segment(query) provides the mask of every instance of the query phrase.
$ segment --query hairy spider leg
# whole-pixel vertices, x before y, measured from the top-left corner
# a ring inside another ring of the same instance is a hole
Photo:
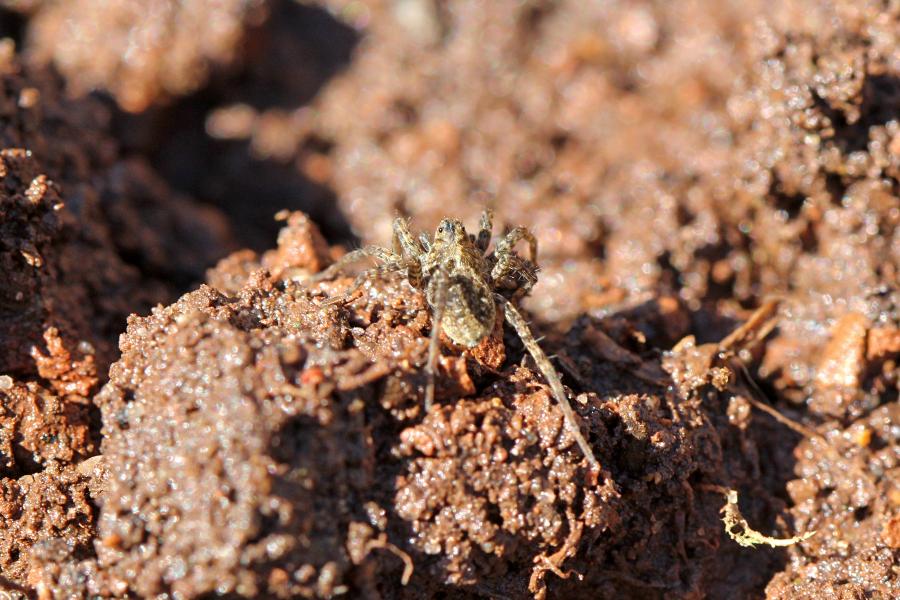
[[[409,257],[415,259],[419,259],[424,250],[418,243],[410,231],[408,222],[403,218],[399,217],[393,220],[392,229],[393,233],[392,242],[394,248],[394,252],[398,254],[404,254]]]
[[[536,265],[537,263],[537,241],[534,235],[527,229],[523,227],[517,227],[512,230],[502,239],[497,244],[494,254],[496,262],[492,270],[491,276],[495,281],[510,273],[510,264],[515,256],[514,249],[515,245],[524,240],[528,242],[529,246],[530,256],[529,260]]]
[[[427,254],[431,249],[431,241],[427,233],[422,232],[419,236],[419,241],[423,249]]]
[[[366,281],[371,280],[389,273],[403,270],[403,265],[393,261],[389,263],[384,263],[372,268],[366,270],[359,274],[346,292],[338,296],[330,298],[324,302],[324,305],[344,304],[351,301],[358,290],[363,286]]]
[[[493,223],[493,210],[486,208],[481,215],[479,226],[479,230],[476,241],[476,245],[480,249],[482,253],[486,253],[492,237]]]
[[[511,299],[518,299],[526,296],[537,282],[537,267],[533,264],[514,253],[509,253],[501,265],[496,261],[498,257],[494,256],[495,262],[491,272],[495,289],[499,289],[507,283],[513,283],[512,294],[507,297]],[[507,287],[502,288],[505,292]]]
[[[369,279],[375,274],[402,269],[401,257],[385,248],[372,245],[349,252],[320,273],[314,275],[310,278],[310,282],[316,282],[331,278],[350,264],[366,258],[374,258],[382,263],[376,267],[365,271],[357,276],[350,288],[342,295],[328,300],[326,304],[338,304],[346,301]]]
[[[349,265],[365,258],[374,258],[384,263],[396,262],[398,256],[387,249],[379,246],[370,245],[347,253],[334,263],[324,270],[310,277],[310,282],[317,282],[332,278],[335,275]]]
[[[447,300],[449,281],[446,273],[439,267],[432,276],[433,294],[431,300],[432,306],[431,325],[426,373],[427,379],[425,397],[425,411],[429,412],[434,402],[435,390],[436,368],[440,350],[439,345],[442,322]]]
[[[399,217],[393,220],[392,246],[395,254],[409,258],[403,264],[406,270],[407,278],[409,282],[413,287],[421,289],[423,283],[421,267],[421,259],[425,251],[413,236],[410,231],[408,221]]]
[[[532,334],[524,318],[514,305],[500,294],[496,294],[495,298],[503,307],[506,320],[513,327],[549,385],[556,400],[562,410],[567,423],[572,434],[590,466],[596,473],[600,473],[600,465],[587,442],[581,432],[575,415],[556,370]]]

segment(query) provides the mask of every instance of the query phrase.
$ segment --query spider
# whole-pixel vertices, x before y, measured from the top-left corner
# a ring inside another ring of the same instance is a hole
[[[373,258],[380,262],[375,272],[400,271],[414,288],[424,291],[432,320],[426,369],[425,410],[429,411],[434,403],[435,375],[441,330],[455,344],[469,348],[477,345],[493,331],[498,310],[502,310],[506,321],[512,326],[548,383],[572,434],[592,469],[599,473],[600,466],[580,430],[575,415],[557,372],[531,332],[525,319],[515,305],[515,301],[529,293],[537,279],[537,240],[526,227],[516,227],[499,240],[491,254],[487,253],[492,236],[492,212],[486,209],[481,217],[478,235],[469,235],[460,220],[445,218],[439,223],[432,241],[424,232],[416,239],[411,233],[406,219],[398,218],[393,221],[392,249],[369,246],[350,252],[317,276],[315,281],[329,278],[349,264],[364,258]],[[529,245],[530,257],[526,260],[515,252],[514,247],[524,240]],[[357,278],[348,296],[374,273],[368,270]],[[329,302],[340,302],[345,296]]]

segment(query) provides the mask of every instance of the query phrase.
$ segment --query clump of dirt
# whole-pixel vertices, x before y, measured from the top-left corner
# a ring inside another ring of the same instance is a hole
[[[351,65],[322,91],[310,111],[227,104],[208,118],[209,131],[234,139],[249,139],[250,149],[270,149],[262,155],[292,163],[307,179],[334,187],[340,207],[363,242],[380,243],[389,238],[391,218],[399,211],[427,230],[448,213],[473,223],[485,204],[495,207],[501,223],[530,226],[541,241],[543,280],[530,306],[551,321],[623,300],[626,294],[659,277],[655,260],[663,251],[662,240],[642,253],[635,238],[648,238],[648,232],[630,230],[653,221],[662,238],[679,229],[674,210],[677,194],[688,188],[693,172],[722,162],[708,146],[725,147],[724,100],[737,83],[731,72],[744,60],[732,38],[758,12],[753,2],[715,11],[702,2],[662,3],[496,2],[487,7],[477,2],[460,2],[444,8],[425,0],[369,4],[361,13],[345,2],[329,2],[334,14],[364,34]],[[653,199],[632,216],[628,207],[633,194]],[[286,73],[273,80],[275,89],[288,87],[293,79]],[[705,232],[695,231],[695,247]]]
[[[207,272],[207,283],[226,294],[233,295],[239,292],[246,284],[249,277],[252,273],[264,268],[274,280],[300,279],[323,270],[331,261],[331,250],[318,228],[305,214],[298,212],[281,212],[276,215],[277,221],[286,223],[279,232],[277,248],[265,252],[260,255],[250,250],[244,250],[233,253]]]
[[[107,131],[109,112],[96,100],[69,101],[62,99],[60,80],[47,71],[22,67],[13,54],[13,46],[6,40],[0,42],[0,247],[0,457],[0,483],[4,490],[0,559],[3,589],[35,586],[33,572],[45,547],[63,544],[71,556],[82,558],[93,554],[95,508],[86,494],[88,475],[73,470],[100,450],[99,414],[92,400],[116,355],[115,341],[132,309],[168,299],[179,286],[199,277],[207,266],[230,247],[227,225],[219,214],[173,194],[142,160],[123,160]],[[179,220],[186,216],[195,220],[190,225]],[[180,227],[167,228],[177,217]]]
[[[765,201],[767,221],[748,221],[756,245],[755,252],[772,259],[757,261],[761,291],[791,290],[793,295],[765,371],[777,375],[776,385],[795,401],[804,397],[794,390],[815,388],[809,408],[819,415],[857,417],[880,401],[871,397],[863,404],[851,397],[835,398],[836,378],[818,373],[832,367],[819,360],[820,350],[830,335],[858,340],[843,348],[848,362],[855,360],[862,322],[896,326],[900,317],[896,284],[900,257],[896,252],[897,218],[893,189],[897,182],[898,155],[890,145],[898,127],[897,114],[889,114],[896,92],[890,82],[900,76],[891,48],[900,31],[890,13],[843,2],[826,4],[786,2],[757,33],[759,58],[746,92],[733,100],[732,112],[747,129],[739,158],[744,160],[744,190]],[[855,320],[857,333],[850,332],[846,319]]]
[[[108,251],[97,251],[84,240],[60,196],[58,187],[40,170],[35,159],[24,149],[0,150],[0,171],[4,184],[0,197],[3,214],[0,260],[3,275],[2,298],[4,313],[0,320],[0,335],[5,339],[0,354],[0,363],[4,373],[36,374],[37,368],[32,348],[39,346],[43,333],[53,326],[72,350],[81,340],[107,342],[105,332],[110,330],[117,313],[123,318],[129,309],[122,307],[117,312],[115,304],[98,305],[95,300],[112,287],[131,286],[126,290],[137,297],[137,278]],[[109,348],[102,348],[108,358]],[[95,350],[84,347],[91,355]]]
[[[360,412],[363,399],[351,386],[332,397],[317,394],[313,373],[338,369],[333,381],[351,375],[341,368],[342,356],[333,348],[318,349],[310,337],[322,331],[298,328],[292,319],[280,327],[275,323],[300,311],[303,303],[262,290],[249,291],[240,299],[230,299],[209,288],[203,288],[149,317],[132,320],[122,342],[123,357],[111,369],[111,382],[97,399],[104,413],[104,460],[113,474],[103,496],[99,528],[98,560],[112,576],[143,597],[169,593],[192,597],[211,592],[288,597],[299,595],[333,596],[353,583],[352,564],[343,547],[353,513],[362,506],[359,497],[369,484],[373,458]],[[363,578],[355,587],[363,591],[373,583]],[[343,510],[331,502],[340,497]]]
[[[798,528],[818,531],[815,536],[790,552],[791,559],[788,569],[774,578],[767,588],[768,598],[805,598],[894,597],[900,594],[900,582],[895,567],[897,550],[900,546],[897,522],[900,494],[896,484],[898,475],[896,449],[899,442],[895,422],[900,416],[896,402],[880,407],[845,428],[836,427],[825,436],[806,440],[796,449],[799,459],[796,471],[799,478],[787,483],[793,506],[791,513]]]
[[[900,542],[900,491],[894,489],[900,316],[897,190],[900,168],[898,6],[882,2],[791,0],[783,3],[474,1],[159,2],[147,16],[137,4],[7,0],[0,3],[29,16],[5,31],[27,30],[32,61],[55,63],[73,92],[104,88],[127,110],[156,109],[125,118],[97,99],[62,100],[60,79],[42,67],[20,68],[10,42],[0,43],[3,184],[0,188],[0,334],[12,342],[0,349],[0,474],[5,492],[0,558],[4,587],[59,597],[136,594],[276,596],[629,597],[835,597],[900,594],[893,564]],[[426,231],[445,215],[471,221],[489,204],[505,224],[531,226],[541,243],[541,281],[528,301],[603,470],[590,476],[554,402],[514,336],[497,334],[472,353],[443,348],[436,410],[424,415],[420,398],[430,321],[425,301],[398,277],[379,276],[339,303],[352,278],[311,285],[307,280],[342,252],[328,246],[313,220],[334,240],[386,243],[398,212]],[[148,156],[170,182],[228,211],[245,243],[259,250],[271,241],[271,215],[288,203],[311,214],[287,213],[276,250],[235,252],[208,273],[207,285],[145,318],[132,317],[117,355],[112,343],[130,312],[142,313],[196,281],[229,244],[221,215],[170,189],[141,156]],[[725,489],[737,490],[747,522],[767,535],[817,534],[786,550],[743,550],[724,535],[719,512]],[[782,310],[751,342],[730,332],[777,296]],[[103,431],[92,398],[113,360],[112,380],[100,395]],[[102,446],[107,471],[79,467]]]
[[[900,581],[894,568],[896,552],[900,542],[897,516],[900,512],[897,453],[900,437],[896,424],[899,417],[896,399],[898,384],[897,362],[900,357],[900,328],[869,328],[862,326],[863,357],[845,354],[847,358],[837,365],[825,362],[826,368],[818,372],[820,376],[844,377],[839,390],[848,398],[895,399],[864,411],[864,416],[848,422],[831,418],[817,429],[823,433],[807,437],[795,451],[798,461],[794,471],[798,478],[787,483],[793,506],[790,512],[798,528],[818,531],[815,536],[790,552],[789,567],[769,584],[766,595],[771,598],[804,598],[893,597],[900,593]],[[836,347],[847,348],[848,344],[842,340]],[[863,318],[856,314],[857,325]]]
[[[33,12],[29,27],[28,37],[30,58],[45,63],[51,62],[66,78],[69,89],[78,95],[100,88],[109,91],[124,109],[136,112],[144,110],[155,102],[193,92],[205,82],[210,70],[226,67],[240,57],[238,52],[246,27],[264,19],[264,2],[260,0],[236,0],[227,2],[204,0],[185,2],[164,0],[148,4],[131,0],[118,0],[111,2],[97,3],[89,1],[47,2],[12,7]]]
[[[96,101],[62,102],[58,83],[48,72],[23,70],[13,58],[4,58],[0,110],[5,120],[0,130],[0,164],[2,221],[0,225],[0,333],[4,341],[0,353],[0,370],[4,383],[4,477],[31,473],[38,462],[53,458],[71,461],[94,453],[100,432],[86,430],[92,395],[114,357],[116,337],[131,310],[163,300],[173,292],[173,283],[199,277],[205,267],[228,247],[227,227],[220,216],[176,196],[141,161],[125,162],[117,159],[115,142],[103,134],[104,111]],[[190,226],[167,227],[177,215],[197,218]],[[187,260],[174,266],[175,255]]]
[[[242,290],[231,297],[206,286],[145,318],[132,317],[121,341],[122,358],[110,369],[110,382],[97,399],[104,416],[103,457],[111,476],[101,500],[97,555],[103,574],[85,583],[91,594],[129,590],[142,596],[170,593],[189,598],[208,593],[234,593],[242,596],[327,597],[348,592],[348,586],[360,593],[374,591],[373,567],[365,558],[379,542],[365,515],[381,511],[365,493],[373,485],[374,451],[364,413],[374,394],[368,383],[382,375],[384,367],[373,368],[358,350],[343,347],[349,328],[336,320],[336,309],[321,311],[305,290],[256,270]],[[265,264],[318,269],[322,239],[310,224],[291,216],[280,250],[263,258]],[[88,564],[79,567],[80,572],[93,572]]]
[[[88,476],[71,467],[52,466],[39,473],[15,479],[0,478],[0,523],[4,531],[0,539],[0,565],[2,569],[0,588],[7,592],[41,589],[36,558],[49,547],[63,540],[68,556],[80,558],[90,556],[93,552],[95,510],[91,498]]]
[[[29,244],[42,252],[43,270],[31,266],[6,269],[8,276],[24,268],[23,277],[39,278],[72,288],[55,300],[61,313],[65,304],[94,312],[94,316],[64,318],[41,327],[28,327],[39,338],[49,324],[63,332],[69,327],[94,328],[94,335],[81,337],[98,347],[113,342],[129,312],[170,297],[177,288],[202,279],[204,270],[233,248],[229,226],[220,213],[173,192],[141,158],[123,158],[118,142],[109,134],[111,112],[97,99],[64,100],[60,80],[47,70],[23,67],[12,55],[13,48],[7,39],[2,47],[11,54],[3,57],[0,142],[10,153],[20,153],[21,174],[12,173],[7,177],[9,193],[24,194],[34,180],[34,201],[28,210],[21,207],[9,213],[10,232],[4,241],[22,238],[19,244]],[[3,287],[3,294],[34,296],[34,285],[21,282]],[[77,291],[78,279],[86,279],[85,290]],[[49,195],[38,203],[38,192]],[[64,279],[58,275],[59,269],[70,275]],[[109,355],[100,367],[105,371]],[[2,369],[16,368],[2,363]]]
[[[598,591],[623,597],[690,597],[704,591],[736,553],[718,548],[726,543],[719,515],[722,495],[705,489],[723,485],[749,491],[749,518],[762,519],[781,508],[759,485],[756,443],[746,426],[733,424],[729,407],[741,399],[713,373],[729,373],[727,367],[691,362],[686,350],[673,353],[664,366],[642,333],[669,324],[668,335],[681,336],[688,321],[677,301],[664,301],[666,320],[654,306],[605,320],[583,319],[555,343],[577,395],[576,410],[603,470],[591,474],[545,382],[523,358],[522,344],[507,334],[506,359],[487,367],[475,352],[442,357],[437,408],[423,416],[420,391],[430,323],[423,297],[398,277],[375,277],[343,305],[325,301],[345,294],[352,277],[310,285],[307,277],[329,263],[329,253],[315,227],[302,214],[287,215],[278,248],[259,258],[246,251],[222,262],[209,276],[230,286],[228,293],[206,286],[147,317],[131,317],[107,385],[97,398],[104,417],[103,460],[110,477],[103,487],[95,559],[61,561],[54,572],[41,571],[43,585],[81,594],[176,594],[189,598],[215,592],[249,596],[409,595],[459,592],[472,595],[596,597]],[[728,578],[730,590],[760,591],[774,568],[773,554],[760,551],[749,558],[757,568]]]
[[[36,472],[46,463],[60,461],[69,465],[96,454],[99,449],[98,432],[91,425],[91,393],[96,388],[97,376],[93,354],[88,354],[80,360],[74,360],[65,348],[55,329],[47,329],[45,341],[50,350],[50,356],[43,356],[38,349],[33,352],[38,364],[38,374],[42,380],[50,382],[51,390],[34,381],[17,381],[8,375],[0,376],[0,396],[3,400],[0,416],[0,473],[5,477],[13,477]]]

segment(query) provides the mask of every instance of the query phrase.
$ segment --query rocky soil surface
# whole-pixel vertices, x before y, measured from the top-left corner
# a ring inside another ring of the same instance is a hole
[[[141,4],[0,0],[0,120],[0,590],[11,597],[604,598],[888,598],[900,596],[900,380],[900,7],[890,1],[796,0],[781,2],[550,1],[286,0],[160,2],[147,14]],[[544,379],[512,329],[501,325],[472,350],[442,342],[435,409],[426,413],[422,403],[432,310],[402,272],[381,271],[353,284],[366,264],[324,279],[312,277],[359,243],[390,246],[392,220],[409,217],[414,231],[432,232],[440,217],[457,217],[473,230],[483,207],[494,208],[500,227],[528,226],[539,240],[539,283],[521,305],[562,379],[601,471],[591,471]],[[737,491],[744,527],[774,538],[804,537],[785,547],[743,547],[722,521],[728,490]]]

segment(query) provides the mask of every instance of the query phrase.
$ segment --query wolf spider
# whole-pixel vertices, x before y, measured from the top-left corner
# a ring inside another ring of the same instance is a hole
[[[514,329],[547,381],[575,440],[594,471],[599,472],[600,466],[583,436],[558,374],[532,334],[525,319],[513,303],[528,293],[537,281],[537,240],[529,230],[523,227],[515,227],[497,243],[493,252],[486,254],[492,235],[492,213],[487,210],[482,214],[478,235],[469,235],[460,220],[446,218],[441,221],[432,240],[423,232],[417,239],[411,234],[406,220],[398,218],[393,221],[392,249],[369,246],[351,252],[317,276],[316,280],[328,278],[349,264],[360,259],[370,257],[380,262],[375,272],[400,271],[414,288],[424,291],[432,318],[426,374],[425,409],[430,410],[434,400],[436,366],[439,353],[439,335],[442,330],[454,344],[469,348],[476,346],[491,333],[495,325],[497,312],[502,307],[505,319]],[[527,261],[514,251],[514,247],[523,240],[529,244],[530,257]],[[368,270],[359,276],[351,289],[355,291],[374,273]]]

